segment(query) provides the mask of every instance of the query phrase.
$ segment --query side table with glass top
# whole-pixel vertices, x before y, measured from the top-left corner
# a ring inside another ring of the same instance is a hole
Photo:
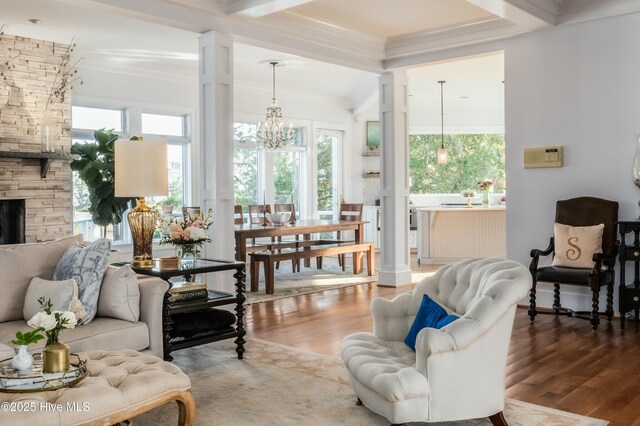
[[[158,264],[152,267],[139,267],[131,265],[132,270],[139,274],[158,277],[168,282],[171,288],[172,284],[170,279],[176,277],[183,277],[190,282],[193,275],[234,270],[235,286],[235,294],[210,289],[206,298],[175,302],[170,302],[170,294],[168,290],[164,297],[163,310],[163,344],[164,360],[172,361],[171,351],[177,350],[235,337],[236,351],[239,360],[243,358],[246,331],[243,322],[244,317],[245,287],[246,267],[244,262],[236,261],[197,259],[193,265],[181,265],[177,268],[159,268]],[[232,330],[226,330],[219,332],[204,333],[194,337],[181,339],[172,339],[171,332],[174,321],[173,316],[179,313],[189,313],[203,311],[218,306],[229,305],[235,304],[236,323]],[[128,265],[127,261],[113,264],[119,266]]]

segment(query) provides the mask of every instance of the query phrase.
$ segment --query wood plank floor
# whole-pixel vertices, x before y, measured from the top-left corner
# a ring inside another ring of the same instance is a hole
[[[507,397],[515,399],[610,421],[614,425],[640,425],[640,329],[637,323],[628,320],[626,330],[622,332],[617,319],[610,325],[605,322],[594,332],[587,321],[563,317],[540,315],[532,325],[523,307],[517,311],[512,337],[507,369]],[[369,309],[371,299],[378,296],[388,298],[411,289],[409,285],[397,289],[369,284],[256,304],[248,306],[247,327],[249,336],[328,355],[339,355],[340,342],[345,335],[360,331],[371,331],[372,325]],[[429,270],[414,264],[413,269]]]

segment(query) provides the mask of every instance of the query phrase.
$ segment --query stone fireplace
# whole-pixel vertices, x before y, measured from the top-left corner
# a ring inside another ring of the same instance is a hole
[[[41,133],[46,107],[49,101],[57,70],[67,49],[67,45],[31,39],[4,34],[0,36],[0,57],[9,58],[9,64],[0,64],[4,76],[0,81],[0,152],[23,153],[38,153],[42,151]],[[72,195],[71,172],[68,160],[52,160],[45,177],[41,177],[40,159],[34,158],[4,158],[0,157],[0,205],[4,206],[5,213],[0,212],[4,228],[3,235],[14,235],[21,232],[20,225],[25,236],[19,235],[18,239],[28,242],[45,241],[72,235]],[[68,95],[63,102],[49,103],[55,152],[68,154],[70,149],[71,107]],[[20,200],[24,224],[12,224],[8,229],[6,224],[10,217],[15,218],[14,213],[6,213],[6,206],[12,204],[13,200]]]

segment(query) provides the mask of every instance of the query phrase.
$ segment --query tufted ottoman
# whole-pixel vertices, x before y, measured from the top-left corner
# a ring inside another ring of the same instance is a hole
[[[179,408],[179,425],[191,425],[195,418],[195,405],[190,389],[190,378],[176,366],[153,356],[130,350],[119,351],[96,351],[80,353],[80,357],[87,360],[88,375],[72,388],[65,388],[53,391],[32,393],[0,393],[0,425],[76,425],[83,424],[102,425],[113,424],[128,419],[157,407],[167,402],[176,401]]]

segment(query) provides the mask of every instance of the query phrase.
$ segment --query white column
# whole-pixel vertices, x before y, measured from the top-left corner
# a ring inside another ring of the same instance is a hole
[[[409,184],[408,161],[408,130],[407,79],[405,69],[382,74],[379,79],[381,154],[381,243],[381,264],[379,274],[379,285],[398,286],[411,283],[409,240]]]
[[[202,209],[213,209],[213,225],[210,229],[211,243],[206,245],[204,254],[207,258],[233,260],[234,256],[234,215],[233,156],[234,152],[233,135],[233,41],[230,35],[213,32],[209,32],[199,36],[199,122],[200,132],[198,158],[202,183],[199,196]],[[215,282],[208,284],[220,290],[233,291],[233,278],[229,275],[222,279],[223,274],[216,274]]]

